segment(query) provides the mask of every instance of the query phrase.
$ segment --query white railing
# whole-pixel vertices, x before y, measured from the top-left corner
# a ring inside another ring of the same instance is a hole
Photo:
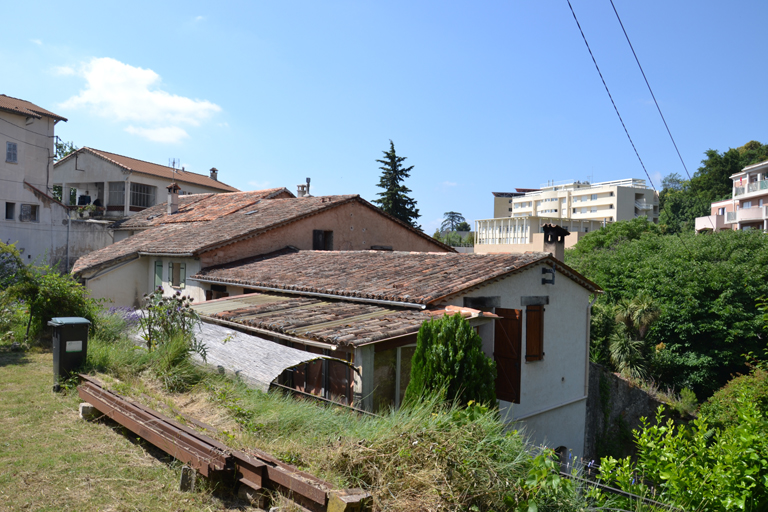
[[[636,201],[635,203],[635,207],[639,210],[649,210],[653,209],[653,204],[648,203],[645,201]]]
[[[572,232],[585,231],[594,231],[611,222],[589,219],[580,220],[576,219],[565,219],[546,217],[504,217],[506,218],[485,219],[475,221],[475,245],[484,245],[529,244],[533,242],[533,234],[542,232],[542,225],[547,224],[556,224]]]
[[[736,220],[736,212],[726,212],[726,222],[735,222]]]
[[[552,187],[558,187],[558,190],[582,190],[595,189],[607,187],[619,187],[638,188],[647,189],[646,181],[642,179],[635,179],[630,178],[626,179],[595,183],[583,182],[568,180],[557,182],[553,182],[539,185],[543,190],[525,193],[525,197],[536,196],[546,192],[553,192]]]

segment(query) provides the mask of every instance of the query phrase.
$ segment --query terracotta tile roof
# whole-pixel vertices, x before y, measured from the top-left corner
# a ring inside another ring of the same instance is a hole
[[[236,284],[247,287],[259,287],[289,291],[320,293],[349,298],[362,298],[432,305],[450,296],[461,293],[538,264],[556,265],[558,273],[563,273],[592,292],[600,290],[598,286],[580,275],[548,254],[532,252],[514,254],[508,253],[478,254],[361,251],[298,251],[274,256],[268,255],[203,269],[190,279],[194,280]]]
[[[408,309],[338,300],[327,300],[315,298],[268,293],[256,293],[210,301],[192,306],[203,317],[237,323],[243,326],[305,339],[327,343],[331,345],[358,345],[416,333],[424,322],[436,315],[461,313],[463,317],[484,316],[480,311],[454,307],[425,310]]]
[[[113,224],[113,229],[127,230],[145,229],[163,224],[185,222],[210,221],[256,204],[263,199],[282,198],[295,198],[293,194],[285,188],[273,188],[264,190],[215,194],[211,193],[179,196],[179,209],[177,213],[171,215],[167,215],[167,203],[162,203],[146,209],[141,212]]]
[[[28,117],[32,117],[39,119],[45,116],[52,118],[56,120],[67,121],[67,119],[27,101],[0,94],[0,110]]]
[[[87,147],[83,147],[59,161],[54,166],[58,166],[71,158],[77,153],[87,152],[125,169],[138,173],[145,174],[167,179],[169,184],[173,181],[183,184],[191,184],[208,187],[218,190],[229,192],[238,192],[239,190],[233,187],[204,175],[186,171],[176,170],[175,173],[173,168],[144,161],[108,152]]]
[[[387,217],[393,219],[357,195],[327,196],[261,200],[258,204],[246,205],[237,211],[231,212],[232,205],[225,200],[222,204],[222,211],[229,212],[216,217],[213,209],[218,201],[229,194],[219,194],[213,197],[214,204],[206,211],[213,220],[204,221],[164,223],[79,258],[73,268],[73,273],[79,273],[89,269],[117,263],[140,253],[161,254],[196,255],[286,225],[344,204],[357,202]],[[453,249],[404,223],[394,220],[399,224],[433,243],[438,247],[455,252]],[[189,196],[193,202],[196,196]]]

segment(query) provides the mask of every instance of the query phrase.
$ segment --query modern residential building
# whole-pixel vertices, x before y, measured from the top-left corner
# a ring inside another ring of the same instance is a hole
[[[645,216],[654,223],[658,223],[659,209],[657,192],[646,186],[646,181],[641,179],[626,179],[597,183],[576,181],[550,182],[537,189],[518,189],[514,192],[494,192],[494,218],[476,221],[475,252],[542,251],[543,229],[544,224],[556,224],[569,230],[573,234],[566,239],[566,248],[574,245],[583,234],[599,229],[609,223]]]
[[[658,222],[658,197],[654,189],[646,187],[646,181],[641,179],[626,179],[597,183],[575,181],[553,182],[541,186],[539,190],[521,189],[514,193],[494,193],[494,217],[542,217],[575,220],[594,220],[602,222],[610,222],[628,220],[641,216],[647,216],[652,222]]]
[[[77,257],[107,244],[109,239],[107,224],[91,221],[69,220],[70,209],[52,197],[55,124],[67,119],[27,101],[0,94],[0,138],[3,142],[4,158],[0,158],[0,206],[4,215],[0,221],[0,242],[15,243],[25,261],[31,263],[59,265],[63,268]]]
[[[54,184],[62,187],[62,198],[68,204],[71,188],[77,189],[78,198],[87,195],[92,202],[98,200],[108,217],[126,217],[165,201],[165,187],[172,182],[179,185],[179,195],[209,193],[239,192],[235,188],[219,181],[217,168],[212,168],[209,175],[203,175],[152,163],[92,148],[84,147],[74,152],[56,163],[54,167],[52,180]]]
[[[732,195],[730,199],[711,203],[711,215],[697,218],[695,222],[696,232],[711,231],[761,229],[768,232],[768,160],[746,167],[742,171],[731,176],[733,182]]]

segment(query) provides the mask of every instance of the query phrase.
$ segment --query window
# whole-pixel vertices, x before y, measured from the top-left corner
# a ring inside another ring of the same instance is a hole
[[[610,191],[609,194],[610,197],[613,197],[614,196],[614,192],[612,191]]]
[[[162,270],[163,266],[162,265],[162,261],[157,260],[159,261],[155,261],[155,279],[154,283],[155,289],[162,286]]]
[[[575,208],[573,208],[572,211],[573,214],[576,214],[577,213],[577,209]]]
[[[751,201],[743,201],[742,204],[742,208],[751,208],[752,206]]]
[[[169,273],[169,280],[172,286],[178,288],[185,288],[186,271],[186,267],[185,263],[169,263],[168,267]]]
[[[21,207],[19,219],[22,222],[39,222],[38,213],[38,205],[22,204]]]
[[[15,203],[7,202],[6,204],[5,215],[5,219],[8,220],[14,220],[15,216]]]
[[[6,145],[6,162],[13,163],[18,163],[17,156],[17,143],[7,142]]]
[[[597,208],[596,206],[592,206],[590,211],[591,213],[595,213],[597,212]]]
[[[373,392],[373,411],[387,410],[391,407],[399,408],[410,380],[411,372],[411,363],[416,346],[411,345],[374,352],[374,378],[376,386]]]
[[[591,200],[594,201],[598,199],[597,194],[592,194],[591,196]]]
[[[333,251],[333,231],[313,230],[313,250],[328,251]]]
[[[510,213],[512,210],[512,208],[509,208]]]
[[[125,182],[109,182],[109,193],[108,204],[111,206],[124,206],[124,202]]]
[[[614,207],[613,203],[612,205],[611,203],[609,206],[609,209],[613,209]]]
[[[724,207],[720,207],[719,209],[718,207],[718,211],[717,215],[724,215],[725,213],[725,209]]]
[[[218,285],[212,284],[210,290],[205,290],[205,300],[214,300],[230,296],[227,291],[227,287],[222,285]]]
[[[130,201],[130,206],[133,206],[147,208],[155,205],[155,197],[156,187],[137,183],[131,183],[130,190],[131,194]]]
[[[544,305],[530,305],[526,307],[526,354],[525,359],[527,362],[532,361],[542,360],[544,356],[543,343],[543,321]]]
[[[581,213],[583,214],[587,213],[587,209],[588,208],[584,207],[582,208],[581,209]]]

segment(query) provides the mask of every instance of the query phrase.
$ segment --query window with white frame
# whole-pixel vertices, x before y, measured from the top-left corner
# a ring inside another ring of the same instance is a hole
[[[11,163],[18,163],[17,143],[7,142],[6,145],[6,162]]]
[[[130,188],[130,206],[133,206],[147,208],[155,205],[156,187],[148,185],[136,183],[131,183]]]
[[[598,197],[597,194],[593,194],[592,193],[591,198],[592,201],[597,200]]]
[[[20,212],[19,219],[22,222],[39,222],[39,209],[38,205],[26,204],[22,204]]]

